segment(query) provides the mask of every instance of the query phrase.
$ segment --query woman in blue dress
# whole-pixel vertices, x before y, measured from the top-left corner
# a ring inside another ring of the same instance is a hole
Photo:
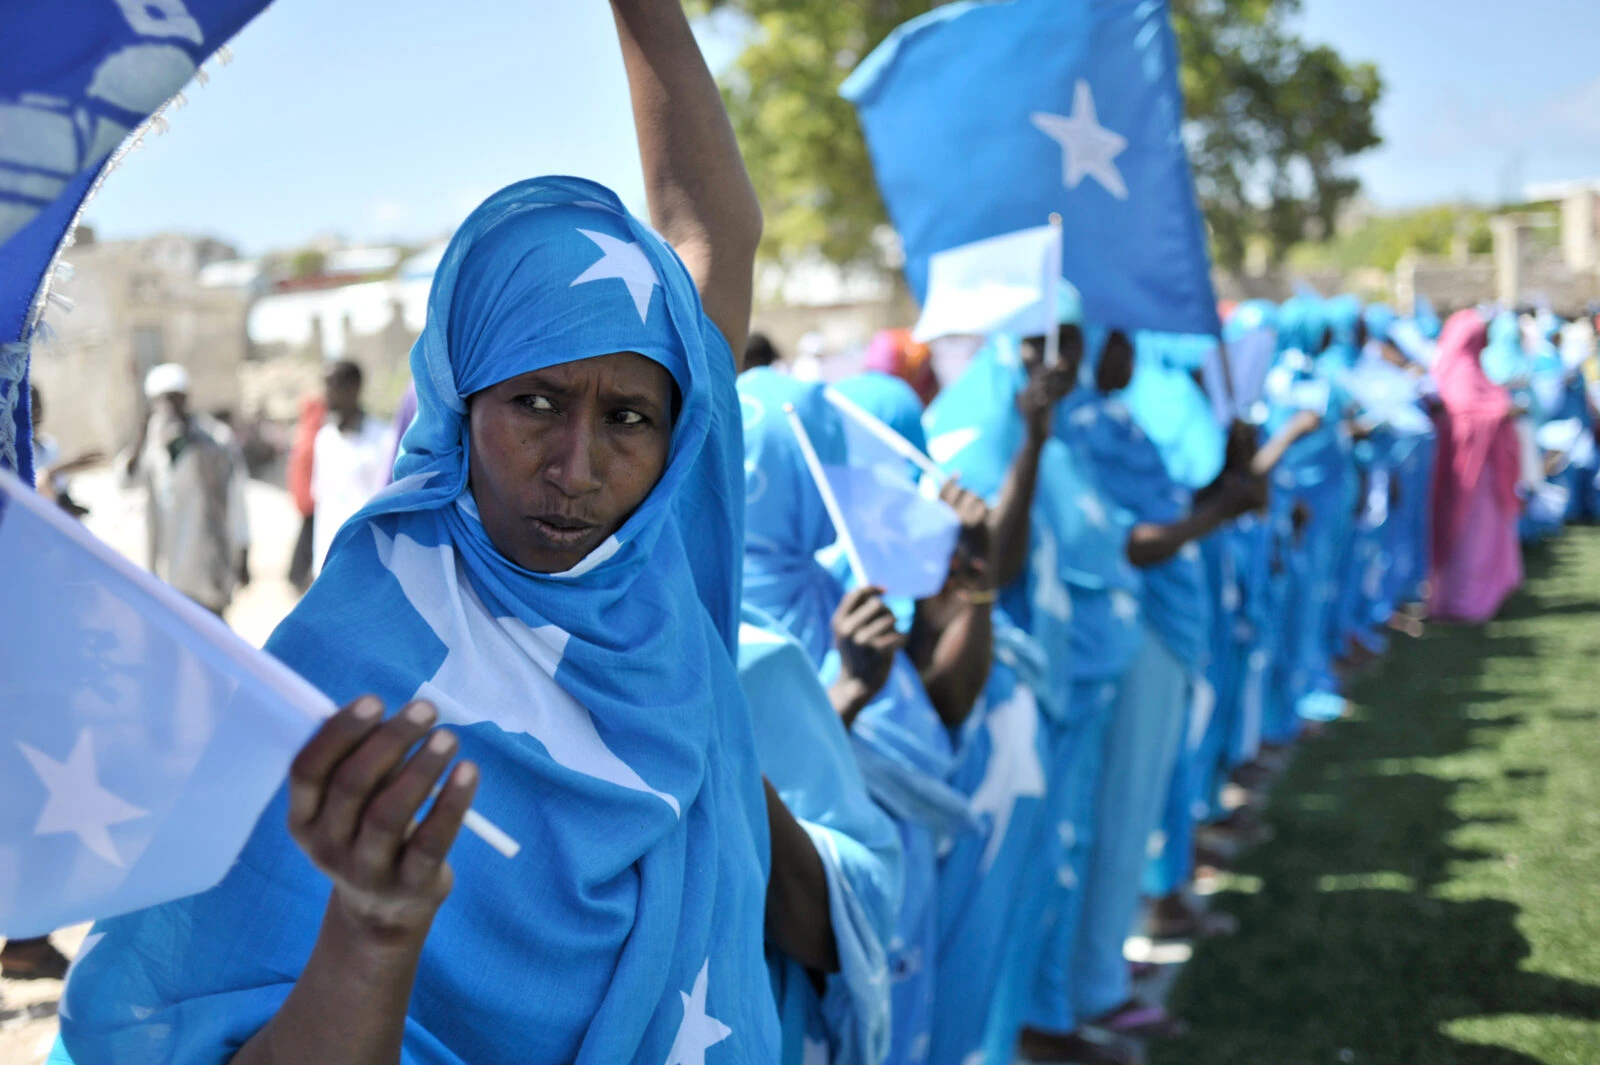
[[[782,1065],[810,1065],[819,1060],[838,1065],[877,1065],[888,1053],[891,1027],[887,949],[895,928],[903,886],[899,835],[893,822],[869,797],[845,730],[804,648],[768,616],[746,605],[740,627],[739,678],[750,705],[759,764],[769,786],[793,818],[773,821],[774,838],[799,829],[807,837],[792,844],[796,853],[816,855],[810,876],[769,882],[769,893],[793,892],[800,900],[789,909],[816,904],[820,877],[827,913],[812,920],[815,938],[821,939],[822,968],[809,967],[778,943],[769,943],[768,958],[780,1016]]]
[[[806,950],[811,914],[770,911],[767,881],[803,876],[768,825],[788,817],[763,789],[736,663],[742,479],[733,353],[744,343],[760,217],[716,89],[676,0],[615,0],[613,6],[633,95],[654,229],[631,217],[609,189],[570,177],[525,180],[490,197],[458,230],[434,280],[426,326],[411,355],[419,405],[391,486],[341,530],[320,580],[270,640],[269,649],[344,706],[308,743],[233,869],[213,891],[102,923],[81,955],[62,1007],[64,1045],[80,1065],[202,1062],[475,1065],[535,1061],[618,1062],[773,1062],[779,1027],[762,950],[764,931]],[[523,844],[511,863],[471,839],[451,847],[470,802]]]
[[[1125,547],[1126,560],[1141,571],[1138,611],[1144,632],[1139,651],[1116,682],[1119,696],[1103,741],[1093,840],[1086,869],[1083,910],[1067,986],[1076,1020],[1119,1033],[1156,1033],[1169,1026],[1163,1011],[1135,998],[1122,948],[1137,910],[1149,839],[1160,823],[1177,757],[1193,678],[1204,666],[1210,623],[1205,577],[1197,541],[1265,500],[1261,485],[1245,472],[1223,479],[1218,490],[1196,506],[1191,491],[1168,474],[1162,455],[1118,395],[1128,388],[1135,371],[1135,348],[1124,334],[1112,331],[1096,361],[1094,385],[1070,396],[1057,422],[1057,432],[1089,472],[1101,494],[1133,517]],[[1161,373],[1158,352],[1142,352],[1149,373]],[[1146,413],[1171,418],[1176,411]]]
[[[878,587],[850,587],[816,557],[837,538],[786,412],[792,409],[822,465],[842,466],[849,460],[843,421],[821,386],[797,381],[769,368],[747,371],[737,382],[744,413],[746,489],[745,603],[766,613],[800,643],[827,686],[835,710],[848,731],[870,796],[893,820],[899,832],[904,864],[904,891],[895,931],[888,947],[893,1022],[888,1062],[913,1062],[925,1059],[932,1020],[937,918],[937,840],[973,828],[964,797],[949,787],[953,753],[949,729],[959,727],[982,688],[969,686],[964,706],[945,698],[934,701],[928,679],[939,675],[940,655],[918,662],[908,651],[908,637]],[[990,604],[980,590],[978,598],[985,613]]]

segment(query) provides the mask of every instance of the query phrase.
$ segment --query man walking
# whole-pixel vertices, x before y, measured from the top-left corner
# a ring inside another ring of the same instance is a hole
[[[125,485],[143,485],[148,501],[148,565],[151,571],[178,590],[220,616],[231,602],[235,590],[249,582],[248,549],[250,540],[245,501],[246,472],[230,431],[221,423],[189,410],[190,377],[182,365],[168,363],[155,366],[146,377],[143,389],[150,408],[137,440],[120,464]]]

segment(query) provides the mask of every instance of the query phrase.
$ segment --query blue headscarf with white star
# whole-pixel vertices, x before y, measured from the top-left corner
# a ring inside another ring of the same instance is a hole
[[[777,1020],[762,949],[769,840],[763,786],[736,666],[742,466],[734,361],[677,256],[606,188],[574,178],[540,178],[507,187],[477,208],[453,238],[433,282],[427,323],[411,354],[419,405],[391,486],[340,531],[321,577],[267,647],[340,704],[371,691],[395,709],[414,696],[432,699],[482,773],[476,808],[523,845],[509,862],[467,835],[453,848],[454,890],[428,937],[407,1015],[403,1061],[444,1065],[566,1061],[602,1064],[699,1059],[710,1045],[724,1062],[769,1063],[777,1054]],[[226,1058],[279,1010],[310,955],[330,889],[289,838],[281,791],[223,883],[209,893],[102,923],[103,938],[73,977],[63,1035],[79,1065],[212,1062]],[[539,368],[627,350],[656,360],[670,371],[681,397],[666,467],[652,492],[609,540],[565,574],[530,573],[499,553],[480,523],[468,483],[466,401],[477,390]]]

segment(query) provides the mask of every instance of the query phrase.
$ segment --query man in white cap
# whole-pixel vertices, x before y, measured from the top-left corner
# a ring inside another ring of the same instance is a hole
[[[190,376],[183,366],[167,362],[150,369],[143,386],[150,409],[133,447],[119,463],[126,484],[144,484],[148,500],[148,566],[153,573],[220,616],[230,603],[236,588],[248,582],[249,529],[245,506],[245,469],[229,430],[218,421],[189,411]]]

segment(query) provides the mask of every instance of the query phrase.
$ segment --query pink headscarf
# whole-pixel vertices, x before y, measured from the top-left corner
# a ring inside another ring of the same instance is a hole
[[[1433,547],[1436,566],[1447,560],[1461,536],[1475,486],[1483,475],[1493,476],[1494,497],[1503,513],[1516,514],[1522,506],[1516,490],[1520,466],[1520,444],[1511,418],[1512,404],[1509,393],[1486,377],[1479,358],[1487,343],[1487,325],[1477,311],[1458,311],[1446,322],[1438,343],[1438,358],[1432,369],[1442,407],[1435,415],[1437,444],[1433,499]]]
[[[901,378],[915,390],[925,406],[938,394],[940,386],[931,364],[931,352],[928,345],[913,341],[910,329],[882,329],[875,335],[866,352],[863,368]]]

